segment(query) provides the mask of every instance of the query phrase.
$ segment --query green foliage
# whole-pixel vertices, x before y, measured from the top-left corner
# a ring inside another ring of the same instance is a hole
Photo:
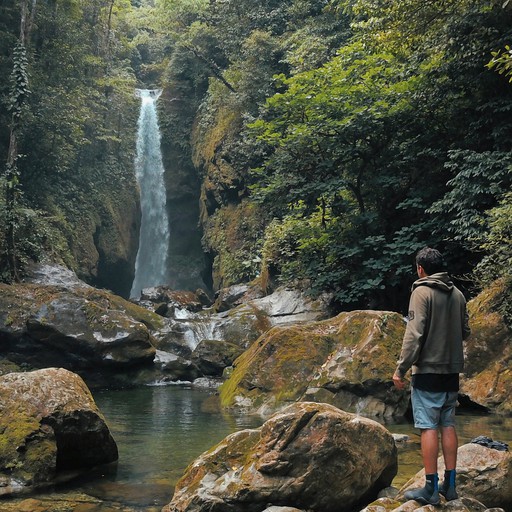
[[[498,205],[488,211],[485,221],[485,232],[480,238],[482,241],[480,248],[485,251],[485,255],[481,262],[477,265],[477,274],[480,278],[483,284],[487,285],[500,278],[505,278],[508,282],[512,282],[512,193],[508,191]]]
[[[58,252],[74,263],[87,258],[83,233],[111,224],[133,189],[133,156],[137,103],[132,93],[135,85],[165,86],[161,101],[162,145],[168,157],[183,166],[195,164],[202,182],[202,217],[205,249],[214,261],[215,286],[246,280],[268,271],[277,282],[298,282],[314,295],[328,290],[342,306],[402,307],[413,271],[413,253],[424,244],[446,244],[451,261],[461,259],[469,247],[472,262],[479,260],[479,251],[490,249],[480,268],[497,269],[507,251],[494,266],[488,256],[502,253],[493,246],[501,235],[494,215],[505,216],[503,194],[510,188],[511,116],[512,89],[491,68],[510,78],[510,46],[512,13],[495,2],[462,0],[383,2],[371,0],[279,0],[225,2],[201,0],[158,0],[151,2],[69,0],[65,4],[40,2],[25,58],[21,51],[6,59],[19,30],[19,7],[12,1],[0,6],[0,69],[6,77],[13,71],[13,91],[0,84],[0,92],[5,98],[0,115],[0,145],[7,153],[9,124],[13,113],[20,112],[19,143],[23,156],[7,184],[24,189],[15,208],[20,234],[37,217],[38,247],[48,246],[45,231],[60,232]],[[37,254],[36,248],[25,248],[23,254]]]
[[[260,253],[261,249],[261,239],[265,222],[262,212],[256,205],[247,202],[243,202],[235,207],[227,207],[219,210],[209,218],[203,241],[204,250],[215,254],[213,266],[213,280],[217,288],[251,280],[255,278],[259,272],[261,259]]]
[[[13,117],[13,122],[18,122],[21,117],[23,106],[30,92],[29,90],[28,73],[27,71],[28,63],[25,46],[21,42],[17,42],[13,50],[13,67],[10,78],[11,82],[11,91],[7,101],[7,106]]]
[[[271,278],[276,278],[278,282],[290,283],[297,282],[307,277],[307,270],[308,262],[314,260],[315,250],[320,254],[329,238],[321,226],[321,215],[317,213],[308,218],[303,217],[299,211],[288,215],[281,220],[273,219],[265,229],[265,237],[262,250],[262,267],[266,268]]]
[[[509,78],[509,82],[512,82],[512,50],[510,46],[506,45],[504,51],[499,51],[491,52],[492,58],[488,63],[487,66],[490,69],[495,69],[499,73]]]
[[[484,70],[481,54],[474,47],[490,48],[505,30],[501,10],[448,0],[441,6],[413,1],[383,5],[363,0],[345,5],[353,20],[354,39],[322,67],[278,79],[283,91],[270,98],[262,115],[249,127],[266,149],[266,157],[253,173],[253,195],[283,221],[267,228],[273,254],[290,254],[289,236],[293,234],[292,255],[277,268],[288,280],[291,268],[296,277],[308,280],[311,292],[332,291],[339,302],[353,305],[380,302],[385,295],[388,304],[413,274],[410,262],[415,251],[427,243],[442,246],[442,240],[451,242],[449,259],[455,259],[470,239],[482,233],[482,217],[510,185],[508,136],[512,124],[502,114],[510,103],[510,92],[502,90]],[[274,233],[284,229],[282,247]],[[315,230],[309,221],[321,211]],[[465,26],[482,26],[476,31],[467,31]],[[290,228],[298,223],[306,232]],[[302,216],[288,213],[299,208]]]
[[[134,97],[135,77],[129,61],[132,54],[131,42],[126,36],[127,13],[132,9],[130,2],[115,2],[115,9],[110,1],[102,0],[87,2],[71,0],[65,6],[55,3],[38,3],[31,32],[27,34],[26,48],[18,44],[13,51],[11,89],[6,104],[11,113],[11,120],[16,123],[15,141],[21,157],[8,166],[3,186],[6,193],[6,202],[2,207],[2,230],[10,244],[16,244],[15,251],[8,251],[8,243],[1,248],[8,260],[18,259],[16,265],[24,267],[29,260],[37,260],[45,253],[76,268],[91,256],[78,250],[81,240],[93,235],[86,232],[96,220],[97,211],[102,211],[106,225],[116,213],[102,208],[105,203],[105,192],[114,187],[118,196],[122,196],[124,190],[134,186],[133,167],[133,147],[137,102]],[[18,7],[12,11],[14,23],[8,28],[15,34],[19,31],[20,13]],[[121,211],[126,206],[119,203],[118,207]],[[27,87],[30,75],[30,95]]]
[[[487,211],[495,205],[505,191],[509,189],[512,184],[512,153],[490,152],[478,153],[468,150],[450,151],[445,166],[454,177],[447,182],[448,192],[430,208],[429,212],[436,215],[443,230],[451,234],[454,239],[472,248],[479,244],[488,229],[486,221]]]
[[[24,270],[31,261],[38,261],[45,255],[59,256],[66,246],[58,225],[54,224],[54,219],[48,218],[45,212],[27,208],[21,201],[17,201],[13,209],[7,208],[4,201],[0,201],[0,232],[8,232],[11,225],[15,235],[17,272],[23,274]],[[2,244],[0,251],[1,270],[0,275],[0,282],[12,282],[14,277],[8,263],[9,257],[7,244]],[[2,188],[7,186],[4,180],[0,180],[0,184]]]
[[[484,251],[484,256],[474,271],[482,286],[489,286],[497,280],[502,280],[504,292],[495,308],[502,314],[509,328],[512,328],[512,193],[508,192],[497,206],[489,211],[486,221],[487,231],[483,237],[483,242],[480,248]]]

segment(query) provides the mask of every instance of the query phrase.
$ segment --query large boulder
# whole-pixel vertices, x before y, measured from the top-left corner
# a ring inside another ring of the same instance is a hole
[[[458,448],[457,471],[457,490],[460,497],[472,498],[484,504],[488,507],[500,507],[507,511],[512,509],[512,452],[500,451],[474,443],[468,443]],[[400,489],[398,499],[404,501],[403,494],[409,489],[423,487],[425,475],[424,470],[421,470]],[[441,456],[438,460],[438,470],[441,475],[444,471],[444,463]]]
[[[363,411],[367,415],[386,416],[405,414],[409,401],[408,393],[394,390],[391,379],[400,350],[405,324],[401,316],[395,313],[374,311],[355,311],[341,314],[329,320],[274,328],[264,334],[234,362],[234,370],[221,389],[221,401],[224,407],[242,407],[259,411],[263,413],[280,408],[292,401],[301,400],[325,402],[350,411]]]
[[[0,494],[10,494],[24,489],[52,483],[64,470],[68,476],[74,471],[112,462],[118,459],[117,446],[85,383],[78,375],[63,369],[50,368],[26,373],[11,373],[0,377]]]
[[[461,391],[462,399],[501,413],[512,414],[512,372],[510,368],[510,360],[512,356],[512,334],[503,317],[502,308],[503,303],[509,300],[507,292],[507,284],[501,279],[487,288],[468,304],[472,333],[465,345],[465,374],[462,380]]]
[[[27,283],[12,285],[0,284],[0,355],[14,363],[27,365],[33,368],[41,368],[55,366],[64,367],[77,372],[91,380],[103,372],[106,377],[97,384],[104,385],[109,382],[109,373],[121,374],[135,367],[151,365],[156,355],[149,329],[155,329],[163,324],[160,317],[117,296],[105,291],[86,286],[63,286]]]
[[[260,512],[271,505],[305,509],[315,512],[348,512],[373,500],[381,489],[389,486],[397,471],[397,452],[392,435],[377,422],[342,411],[330,405],[304,402],[294,404],[272,417],[259,429],[241,431],[231,435],[202,455],[188,467],[185,474],[177,484],[173,500],[162,510],[169,512]]]

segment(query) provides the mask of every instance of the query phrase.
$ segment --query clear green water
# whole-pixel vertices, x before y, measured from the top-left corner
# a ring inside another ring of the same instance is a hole
[[[260,416],[237,415],[220,411],[213,406],[212,393],[184,387],[169,386],[165,387],[147,387],[129,390],[96,392],[94,396],[98,406],[105,416],[119,449],[119,461],[116,466],[73,482],[72,487],[75,491],[82,491],[106,501],[116,502],[148,512],[159,509],[171,499],[174,486],[188,465],[200,454],[232,432],[246,428],[256,428],[264,421]],[[512,444],[512,419],[493,416],[458,415],[459,445],[467,442],[480,434]],[[385,425],[392,433],[402,433],[410,436],[410,442],[399,449],[399,472],[393,484],[399,486],[420,469],[419,437],[412,425],[406,422]]]

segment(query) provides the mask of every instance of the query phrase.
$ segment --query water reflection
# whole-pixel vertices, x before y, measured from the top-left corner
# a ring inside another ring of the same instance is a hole
[[[77,484],[80,490],[104,500],[117,501],[134,506],[163,505],[170,501],[175,483],[182,475],[186,467],[200,454],[214,445],[230,433],[245,428],[255,428],[263,422],[259,417],[222,413],[211,403],[215,401],[211,393],[179,386],[159,386],[125,390],[95,392],[94,399],[105,417],[119,448],[119,462],[110,468],[102,468],[101,473],[91,474]]]
[[[184,387],[171,386],[167,387],[147,387],[129,390],[96,392],[95,397],[96,403],[105,416],[119,448],[120,460],[109,472],[104,470],[78,483],[78,489],[104,500],[118,502],[148,510],[162,506],[170,501],[176,481],[182,476],[185,469],[197,456],[214,445],[230,433],[246,428],[257,428],[264,420],[259,417],[233,414],[219,411],[212,393]],[[458,428],[460,445],[480,435],[485,435],[512,445],[512,418],[502,418],[491,416],[458,415]],[[422,466],[418,433],[409,422],[401,421],[385,425],[391,432],[410,435],[410,441],[399,447],[399,473],[392,484],[400,486],[419,470]]]

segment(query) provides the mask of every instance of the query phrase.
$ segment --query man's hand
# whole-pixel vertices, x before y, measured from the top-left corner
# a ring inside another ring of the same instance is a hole
[[[407,381],[401,377],[396,373],[393,376],[393,381],[394,385],[398,390],[402,390],[406,387]]]

